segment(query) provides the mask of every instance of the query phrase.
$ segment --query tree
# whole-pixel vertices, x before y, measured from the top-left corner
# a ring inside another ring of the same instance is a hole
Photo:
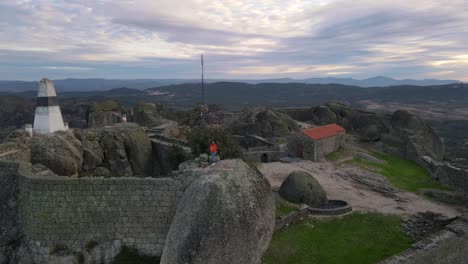
[[[209,154],[209,145],[213,139],[218,146],[218,155],[223,159],[236,158],[240,158],[242,154],[242,150],[240,146],[234,141],[230,135],[226,133],[223,129],[219,128],[195,128],[190,133],[187,138],[190,145],[192,149],[193,154],[198,155],[205,153]]]

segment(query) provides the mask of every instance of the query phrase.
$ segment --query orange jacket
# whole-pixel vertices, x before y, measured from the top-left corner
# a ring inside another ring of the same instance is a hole
[[[209,150],[211,154],[212,153],[213,153],[217,151],[217,145],[215,144],[210,144]]]

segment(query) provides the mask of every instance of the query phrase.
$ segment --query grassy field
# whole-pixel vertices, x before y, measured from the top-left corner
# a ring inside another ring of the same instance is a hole
[[[287,214],[296,210],[297,206],[293,204],[286,201],[279,196],[279,194],[275,194],[276,210],[276,218],[279,218]]]
[[[401,189],[417,193],[422,189],[448,189],[434,181],[427,171],[420,165],[414,162],[378,152],[370,152],[371,155],[382,160],[386,161],[386,163],[380,164],[357,158],[350,161],[348,163],[373,171],[377,172],[387,177],[391,184]]]
[[[355,213],[344,217],[331,220],[309,220],[291,225],[287,229],[275,233],[269,248],[261,261],[265,264],[369,264],[377,262],[402,251],[409,247],[413,241],[403,234],[400,228],[400,217],[377,214],[361,214]]]

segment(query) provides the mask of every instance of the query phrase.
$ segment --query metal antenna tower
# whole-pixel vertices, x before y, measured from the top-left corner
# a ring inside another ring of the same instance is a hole
[[[205,98],[204,83],[204,56],[205,55],[201,54],[201,69],[202,67],[201,74],[201,81],[202,97],[202,103],[204,106],[205,102]]]

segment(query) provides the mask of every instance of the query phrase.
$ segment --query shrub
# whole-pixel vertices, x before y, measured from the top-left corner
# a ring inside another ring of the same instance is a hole
[[[236,158],[240,158],[242,153],[241,147],[234,141],[230,135],[226,133],[223,129],[219,128],[195,128],[190,133],[187,138],[192,149],[193,155],[199,155],[203,153],[209,154],[209,145],[213,139],[218,146],[218,155],[223,159]]]
[[[188,159],[185,153],[181,147],[176,145],[171,145],[171,146],[168,151],[167,158],[170,166],[172,170],[177,170],[179,164],[187,160]]]
[[[99,243],[93,240],[91,240],[87,242],[85,246],[88,251],[89,251],[95,248],[98,244]]]
[[[139,255],[136,249],[124,246],[116,257],[112,263],[115,264],[151,264],[160,263],[160,257],[154,256],[149,256]]]

